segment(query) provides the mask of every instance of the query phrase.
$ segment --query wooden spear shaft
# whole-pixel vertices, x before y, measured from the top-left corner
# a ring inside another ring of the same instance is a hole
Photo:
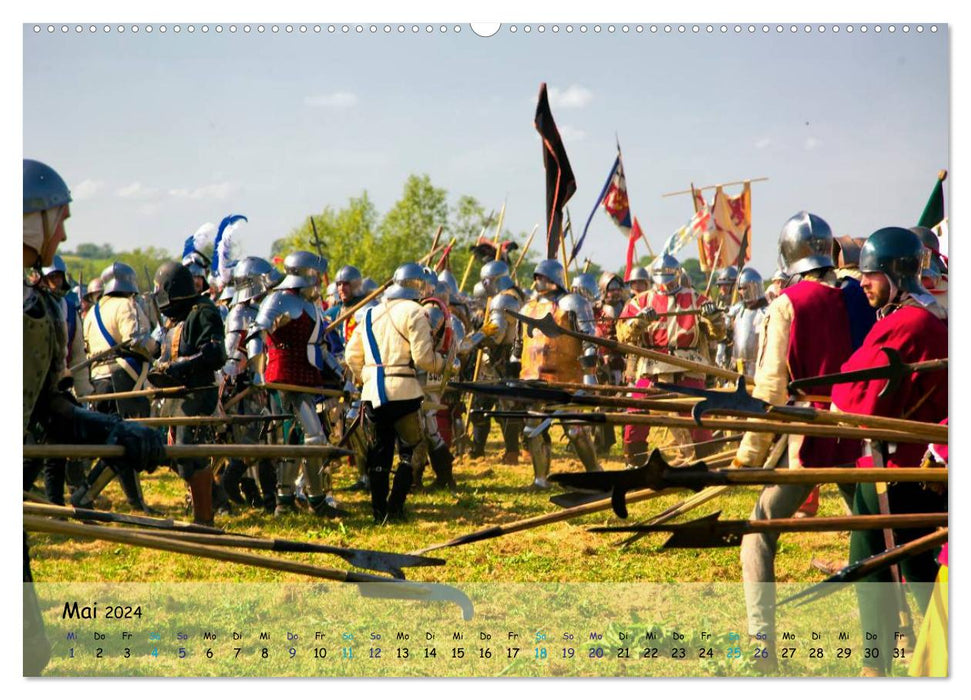
[[[235,444],[202,444],[198,445],[169,445],[164,447],[166,457],[173,459],[223,457],[247,459],[272,458],[325,458],[337,455],[353,455],[352,451],[333,447],[328,445],[257,445]],[[53,444],[23,445],[23,455],[24,459],[71,458],[119,458],[125,456],[125,449],[122,445]]]
[[[529,235],[522,251],[515,263],[509,275],[514,279],[516,278],[516,273],[520,265],[524,260],[533,240],[535,234],[540,225],[536,224]]]
[[[393,276],[350,308],[342,312],[337,318],[326,326],[323,333],[324,336],[329,333],[350,317],[366,304],[379,296],[393,283]],[[440,252],[447,246],[442,246],[434,249],[416,262],[423,264],[432,258],[436,253]]]
[[[186,393],[214,389],[218,388],[214,385],[209,385],[200,387],[175,387],[157,388],[133,391],[99,394],[91,394],[77,397],[79,401],[91,402],[146,397],[165,397],[180,396]]]
[[[723,485],[726,483],[736,485],[822,484],[827,483],[847,484],[854,483],[883,483],[889,480],[896,482],[923,482],[946,483],[948,479],[948,469],[903,468],[890,470],[830,467],[826,468],[779,469],[726,469],[710,472],[696,472],[684,475],[687,480],[697,477],[699,481],[709,477]],[[671,487],[677,485],[677,468],[666,474],[672,476]]]
[[[428,552],[478,541],[484,540],[578,517],[611,509],[611,498],[607,497],[589,503],[555,512],[532,517],[501,525],[490,526],[453,539],[447,542],[435,544],[410,553],[417,555],[422,555]],[[628,492],[627,499],[628,504],[654,499],[668,494],[664,491],[644,490]]]
[[[353,583],[364,582],[376,582],[399,583],[396,579],[376,575],[345,571],[315,566],[296,561],[286,560],[246,553],[171,539],[126,531],[121,529],[67,522],[29,515],[23,515],[23,525],[26,530],[45,533],[102,540],[221,561],[292,573],[341,582]]]
[[[270,415],[254,414],[252,415],[210,416],[191,416],[163,417],[131,418],[126,420],[144,425],[155,427],[213,425],[227,425],[258,422],[267,422],[290,419],[294,417],[290,414],[274,414]]]
[[[778,421],[702,418],[700,425],[691,418],[674,416],[648,415],[634,413],[624,414],[605,413],[594,415],[603,416],[604,421],[610,424],[645,424],[665,427],[704,428],[719,430],[805,435],[819,437],[885,440],[889,442],[930,443],[936,440],[935,435],[924,432],[909,432],[881,429],[869,429],[845,426],[815,425],[804,423]]]

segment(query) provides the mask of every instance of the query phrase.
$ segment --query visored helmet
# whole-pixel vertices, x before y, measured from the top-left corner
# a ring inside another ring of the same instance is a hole
[[[656,289],[664,295],[673,295],[682,288],[682,270],[680,262],[674,257],[666,253],[655,258],[650,265],[651,279]]]
[[[137,276],[135,270],[130,266],[122,262],[116,262],[106,268],[101,274],[101,279],[104,284],[103,294],[107,296],[114,295],[126,295],[137,294],[139,291],[137,285]]]
[[[513,286],[513,282],[510,276],[510,271],[506,262],[499,260],[492,260],[483,265],[480,271],[480,282],[486,291],[487,295],[494,295]]]
[[[567,286],[563,267],[561,263],[554,259],[546,259],[539,262],[534,270],[533,274],[534,280],[537,276],[546,278],[562,291],[567,291]]]
[[[865,273],[883,272],[898,290],[919,294],[926,294],[927,290],[921,285],[920,274],[925,248],[918,235],[907,229],[896,227],[888,227],[879,230],[870,235],[863,246],[860,257],[860,272]]]
[[[597,301],[600,297],[600,290],[595,275],[588,273],[582,273],[575,276],[571,282],[571,291],[575,293],[579,294],[591,302]]]
[[[154,280],[154,295],[160,312],[171,317],[177,317],[179,308],[183,307],[200,296],[196,291],[192,273],[185,266],[173,261],[169,261],[162,264],[155,273]]]
[[[241,259],[233,269],[232,286],[236,289],[234,303],[242,303],[258,298],[269,289],[269,275],[275,268],[265,259],[255,256],[248,256]]]
[[[43,211],[68,204],[73,200],[65,182],[58,173],[49,166],[37,160],[23,159],[23,213],[28,214]]]
[[[716,284],[720,287],[731,286],[733,287],[739,275],[739,272],[736,266],[730,265],[720,270],[717,277]]]
[[[328,264],[326,259],[308,251],[298,251],[288,254],[284,260],[286,276],[277,286],[278,289],[292,289],[319,288],[322,277],[327,271]]]
[[[753,268],[745,267],[738,276],[738,284],[739,296],[743,302],[750,305],[765,297],[763,280],[758,271]]]
[[[410,262],[397,267],[393,277],[393,283],[384,296],[388,299],[405,299],[418,300],[423,294],[425,283],[424,269],[416,263]]]
[[[235,295],[236,290],[234,286],[230,285],[225,285],[222,290],[217,300],[219,302],[231,302]]]
[[[208,282],[208,274],[210,262],[206,256],[199,252],[195,251],[185,256],[182,261],[183,266],[187,267],[193,277],[200,277],[204,279]]]
[[[473,291],[472,293],[473,299],[484,302],[487,298],[488,294],[484,286],[481,281],[476,283],[473,287]]]
[[[830,227],[826,221],[815,215],[802,210],[788,220],[781,231],[779,241],[779,262],[782,269],[789,277],[816,269],[833,267],[834,263],[832,258],[833,244],[833,235]]]

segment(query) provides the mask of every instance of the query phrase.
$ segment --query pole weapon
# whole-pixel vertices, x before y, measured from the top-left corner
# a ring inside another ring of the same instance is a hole
[[[427,601],[442,600],[452,602],[460,606],[465,620],[471,620],[475,610],[468,596],[459,589],[445,584],[409,582],[372,574],[330,569],[278,558],[232,551],[221,548],[179,541],[106,527],[63,522],[35,516],[25,515],[23,525],[26,530],[84,538],[105,540],[113,542],[286,572],[345,583],[368,584],[385,584],[381,586],[360,586],[359,590],[365,597],[396,598]]]

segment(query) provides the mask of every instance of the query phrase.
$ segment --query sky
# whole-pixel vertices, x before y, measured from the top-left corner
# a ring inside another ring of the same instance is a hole
[[[837,235],[865,236],[884,225],[915,225],[940,169],[949,167],[948,26],[922,32],[848,31],[782,31],[721,31],[650,32],[650,25],[580,30],[538,31],[539,24],[504,26],[491,38],[478,37],[463,23],[460,31],[396,31],[355,31],[300,29],[246,33],[210,22],[208,29],[145,32],[82,32],[23,28],[23,155],[50,163],[65,177],[75,196],[66,249],[84,242],[109,243],[119,250],[151,245],[178,252],[187,234],[230,213],[246,214],[250,223],[239,232],[244,254],[268,255],[270,244],[328,205],[339,207],[365,190],[382,213],[395,202],[408,175],[425,173],[455,201],[460,194],[474,195],[488,211],[506,205],[506,228],[523,234],[545,219],[545,184],[540,141],[532,123],[539,85],[548,82],[552,108],[579,185],[568,207],[577,233],[583,228],[615,156],[616,139],[622,146],[631,206],[655,251],[693,213],[690,197],[661,195],[695,186],[766,177],[753,185],[753,264],[767,276],[775,269],[778,232],[787,218],[803,208],[824,217]],[[612,270],[623,265],[626,240],[602,211],[594,216],[582,255]]]

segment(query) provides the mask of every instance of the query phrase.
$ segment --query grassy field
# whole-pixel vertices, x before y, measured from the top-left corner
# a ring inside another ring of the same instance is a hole
[[[610,510],[436,553],[447,560],[446,566],[413,570],[411,578],[433,581],[491,582],[739,582],[738,548],[695,550],[662,550],[665,534],[649,535],[627,549],[615,546],[621,537],[587,532],[587,527],[623,523]],[[351,516],[338,520],[316,518],[305,511],[277,519],[252,509],[236,508],[232,515],[217,517],[217,526],[239,533],[400,552],[412,551],[491,525],[505,523],[558,510],[548,500],[550,493],[529,490],[533,472],[525,452],[518,467],[499,464],[501,447],[495,430],[484,459],[459,458],[454,465],[458,491],[411,494],[406,505],[410,518],[404,523],[374,525],[368,495],[361,492],[339,492],[338,499]],[[58,536],[32,535],[35,578],[50,581],[263,581],[306,580],[298,576],[101,542],[68,540]],[[825,576],[810,565],[814,557],[833,561],[846,558],[848,539],[846,533],[809,533],[783,536],[777,560],[778,581],[819,581]],[[172,471],[162,468],[142,480],[147,503],[172,518],[187,519],[184,484]],[[721,510],[723,518],[748,518],[759,492],[757,487],[739,487],[730,490],[681,520]],[[630,523],[645,519],[691,495],[686,491],[630,506]],[[582,469],[554,428],[554,471]],[[843,505],[834,486],[822,488],[820,516],[843,514]],[[130,512],[119,486],[114,482],[104,491],[113,511]],[[294,554],[284,556],[339,569],[344,562],[331,556]],[[338,488],[352,484],[356,474],[343,462],[335,477]],[[618,446],[601,461],[607,470],[623,467]],[[426,483],[433,477],[426,469]]]
[[[622,523],[610,510],[577,519],[431,553],[447,560],[445,566],[407,569],[409,580],[457,584],[475,603],[475,620],[463,623],[455,605],[362,599],[355,585],[315,584],[305,577],[103,542],[70,540],[59,536],[31,534],[33,569],[56,653],[48,672],[58,675],[261,675],[483,676],[618,675],[642,676],[753,675],[752,641],[747,638],[737,549],[663,550],[664,534],[649,535],[627,549],[616,546],[621,537],[587,532],[588,526]],[[366,493],[340,492],[339,501],[352,515],[339,521],[317,518],[303,512],[278,519],[247,508],[217,519],[217,526],[239,533],[400,552],[412,551],[488,526],[555,511],[547,492],[530,491],[532,472],[525,452],[518,467],[498,464],[499,436],[495,430],[485,459],[459,458],[455,465],[456,493],[416,493],[408,498],[406,523],[374,525]],[[818,605],[787,609],[785,627],[804,641],[819,624],[823,609],[830,648],[837,643],[833,629],[848,633],[856,651],[851,661],[793,659],[779,673],[792,676],[857,675],[860,641],[853,592],[846,591]],[[826,577],[811,561],[846,559],[847,533],[784,535],[775,566],[785,595]],[[146,601],[146,620],[130,627],[157,630],[163,642],[122,641],[106,620],[82,625],[62,619],[63,600]],[[187,519],[184,485],[171,471],[161,469],[143,481],[148,503],[173,518]],[[721,510],[723,518],[747,518],[758,495],[757,487],[732,489],[681,520]],[[691,494],[677,493],[630,506],[630,522],[645,519]],[[230,619],[250,636],[241,642],[199,643],[206,629],[224,629]],[[554,429],[554,470],[581,470]],[[276,555],[331,568],[347,569],[345,561],[325,554]],[[823,487],[820,515],[840,515],[844,509],[835,487]],[[257,641],[254,630],[274,630],[273,640],[293,626],[298,619],[302,642]],[[104,643],[64,641],[70,630],[113,630]],[[428,629],[470,632],[468,641],[424,641]],[[370,642],[369,635],[394,629],[409,634],[412,642]],[[508,657],[515,642],[498,638],[497,630],[523,633],[522,656]],[[121,490],[114,484],[105,492],[114,511],[128,512]],[[336,638],[338,629],[357,640],[353,659],[340,658],[350,647]],[[353,483],[354,471],[343,463],[336,478],[339,488]],[[602,459],[605,468],[622,468],[619,449]],[[724,655],[733,644],[740,644],[744,656],[731,662]],[[679,644],[689,650],[685,662],[670,657]],[[106,658],[92,658],[94,643],[107,645]],[[486,629],[496,637],[487,643],[473,636]],[[661,651],[657,659],[642,656],[652,645]],[[313,630],[328,630],[319,640],[307,641]],[[184,643],[189,650],[189,661],[177,653]],[[120,654],[132,648],[138,664]],[[384,661],[365,656],[378,648]],[[448,658],[459,648],[468,658]],[[634,658],[617,658],[628,647]],[[428,649],[436,649],[440,657],[427,658]],[[184,633],[192,642],[173,641]],[[325,664],[319,650],[330,651]],[[712,648],[713,656],[697,657]]]

